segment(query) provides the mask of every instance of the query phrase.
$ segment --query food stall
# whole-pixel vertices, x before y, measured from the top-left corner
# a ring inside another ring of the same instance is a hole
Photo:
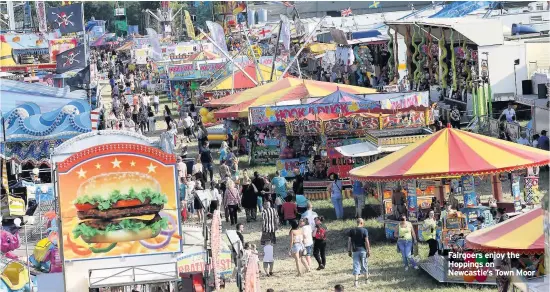
[[[412,196],[411,190],[416,189],[418,180],[424,180],[460,177],[460,190],[462,194],[461,206],[468,208],[478,206],[481,201],[481,195],[475,192],[474,175],[485,175],[512,171],[534,166],[544,165],[550,163],[550,158],[546,151],[527,146],[459,130],[448,127],[439,131],[381,159],[367,165],[353,169],[350,173],[350,178],[362,181],[387,182],[407,181],[406,188],[407,192],[405,213],[411,222],[420,222],[421,218],[418,202],[417,192]],[[426,262],[419,265],[440,282],[446,282],[444,267],[440,262]],[[445,201],[457,200],[452,193],[447,199],[442,186],[436,184],[435,193],[436,200],[435,208],[441,208],[441,203]],[[469,230],[466,218],[459,215],[462,219],[463,225],[462,229]],[[383,218],[385,223],[392,224],[390,216],[386,213]],[[433,269],[441,273],[432,273]],[[445,256],[443,262],[448,260]]]
[[[137,285],[173,285],[178,279],[176,261],[177,255],[182,252],[182,234],[180,220],[180,202],[177,192],[175,157],[158,149],[158,143],[134,132],[105,130],[86,133],[73,138],[56,147],[51,157],[55,164],[57,177],[56,194],[59,198],[60,234],[59,242],[63,267],[65,291],[84,291],[90,288],[107,288],[121,286],[133,288]],[[105,197],[118,198],[117,202],[105,201]],[[124,212],[117,212],[117,206],[125,206]],[[102,220],[93,214],[98,212],[100,207]],[[90,191],[104,196],[89,196]],[[100,229],[104,225],[105,231]]]

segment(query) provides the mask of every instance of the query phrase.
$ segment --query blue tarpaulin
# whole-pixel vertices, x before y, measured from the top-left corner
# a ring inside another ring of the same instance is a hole
[[[453,2],[447,5],[437,13],[428,18],[453,18],[462,17],[471,13],[476,10],[481,9],[487,7],[492,7],[494,1],[464,1],[466,2],[456,1],[458,2]]]
[[[311,103],[318,104],[330,104],[346,102],[369,102],[368,100],[361,96],[356,95],[342,91],[338,89],[338,90],[324,97],[313,102]]]

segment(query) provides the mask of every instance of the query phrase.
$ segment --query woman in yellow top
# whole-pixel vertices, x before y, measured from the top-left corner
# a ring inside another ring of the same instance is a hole
[[[422,235],[424,240],[428,243],[429,247],[429,252],[428,257],[430,258],[434,256],[437,251],[437,247],[436,234],[437,224],[434,218],[435,216],[434,212],[432,209],[429,213],[429,217],[423,221],[423,230]]]
[[[413,244],[417,243],[416,235],[413,228],[412,224],[406,220],[406,216],[402,215],[400,218],[400,222],[397,226],[394,234],[396,234],[398,239],[397,244],[399,250],[402,256],[403,261],[405,268],[406,272],[409,268],[409,264],[411,264],[415,270],[419,268],[416,262],[412,256],[412,252]]]

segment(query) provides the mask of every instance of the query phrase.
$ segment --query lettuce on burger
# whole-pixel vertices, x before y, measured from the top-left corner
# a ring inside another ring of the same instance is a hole
[[[157,237],[162,229],[167,228],[167,220],[161,217],[158,213],[163,209],[167,199],[166,195],[161,193],[159,183],[150,175],[134,172],[104,174],[93,177],[84,182],[77,191],[77,197],[74,203],[78,217],[81,221],[73,230],[74,238],[81,237],[86,243],[110,243],[132,241]]]

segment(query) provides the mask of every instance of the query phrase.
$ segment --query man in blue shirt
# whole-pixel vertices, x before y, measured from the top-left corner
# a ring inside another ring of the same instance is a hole
[[[540,137],[538,139],[538,148],[541,149],[549,151],[550,150],[549,139],[547,135],[547,131],[542,129]]]
[[[363,183],[359,181],[354,181],[353,184],[353,193],[355,204],[355,217],[358,218],[362,218],[362,211],[364,207],[365,203],[365,189]]]

